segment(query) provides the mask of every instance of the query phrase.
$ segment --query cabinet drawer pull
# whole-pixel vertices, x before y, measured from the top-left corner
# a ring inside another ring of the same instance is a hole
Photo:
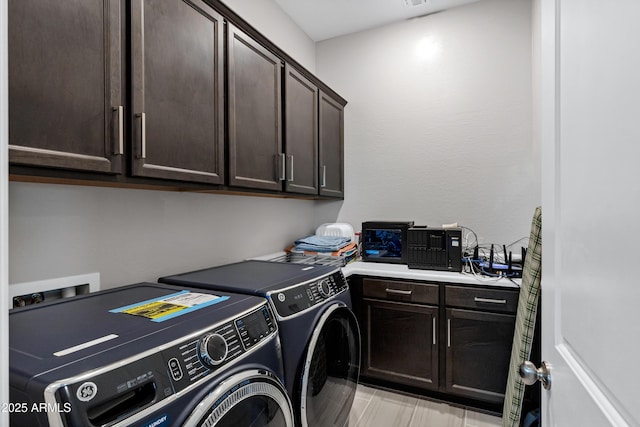
[[[294,156],[292,155],[290,155],[290,176],[288,180],[289,182],[293,182],[294,180]]]
[[[117,113],[117,148],[114,154],[117,155],[124,155],[124,146],[123,148],[124,140],[123,117],[123,106],[113,107],[113,111]]]
[[[285,155],[284,153],[280,153],[281,163],[281,172],[280,181],[284,181],[286,178],[286,166]]]
[[[436,326],[437,320],[435,315],[432,320],[432,326],[433,342],[434,347],[437,343],[436,336],[437,331]]]
[[[400,290],[387,288],[386,291],[387,294],[398,295],[406,296],[410,296],[412,295],[412,291],[410,290]]]
[[[450,348],[451,346],[451,320],[449,317],[447,320],[447,347]]]
[[[487,298],[475,297],[474,300],[475,302],[479,303],[483,303],[502,304],[506,304],[508,300],[504,299],[491,299]]]
[[[146,158],[146,117],[145,113],[138,113],[140,114],[136,114],[136,117],[140,118],[140,128],[141,146],[139,158],[144,159]]]

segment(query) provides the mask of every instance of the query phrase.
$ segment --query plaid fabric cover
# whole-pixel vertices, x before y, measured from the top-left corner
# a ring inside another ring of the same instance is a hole
[[[515,329],[503,410],[503,427],[516,427],[520,425],[523,395],[525,386],[519,375],[519,366],[530,357],[540,292],[541,264],[541,222],[541,208],[537,207],[533,217],[530,236],[523,274],[517,310]]]

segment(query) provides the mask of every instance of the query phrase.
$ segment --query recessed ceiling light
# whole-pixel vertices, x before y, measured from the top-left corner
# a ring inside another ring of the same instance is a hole
[[[403,0],[404,3],[406,7],[412,7],[424,5],[428,3],[430,1],[428,0]]]

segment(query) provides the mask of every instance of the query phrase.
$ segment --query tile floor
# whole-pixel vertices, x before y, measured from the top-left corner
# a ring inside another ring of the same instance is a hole
[[[502,427],[501,418],[449,405],[415,397],[398,394],[370,387],[359,385],[349,419],[349,427],[485,427]]]

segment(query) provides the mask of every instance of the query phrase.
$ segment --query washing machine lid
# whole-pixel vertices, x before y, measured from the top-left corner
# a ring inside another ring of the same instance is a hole
[[[269,292],[282,289],[319,278],[334,273],[340,269],[331,266],[285,263],[256,260],[249,260],[236,263],[160,278],[159,282],[178,284],[195,287],[213,289],[221,289],[226,291],[265,296]]]
[[[106,365],[157,347],[258,307],[265,302],[263,298],[160,284],[142,283],[48,303],[11,310],[9,317],[9,346],[12,381],[26,380],[41,375],[55,377],[70,376]],[[184,305],[189,298],[195,304],[189,308],[181,309],[170,306],[173,301]]]

